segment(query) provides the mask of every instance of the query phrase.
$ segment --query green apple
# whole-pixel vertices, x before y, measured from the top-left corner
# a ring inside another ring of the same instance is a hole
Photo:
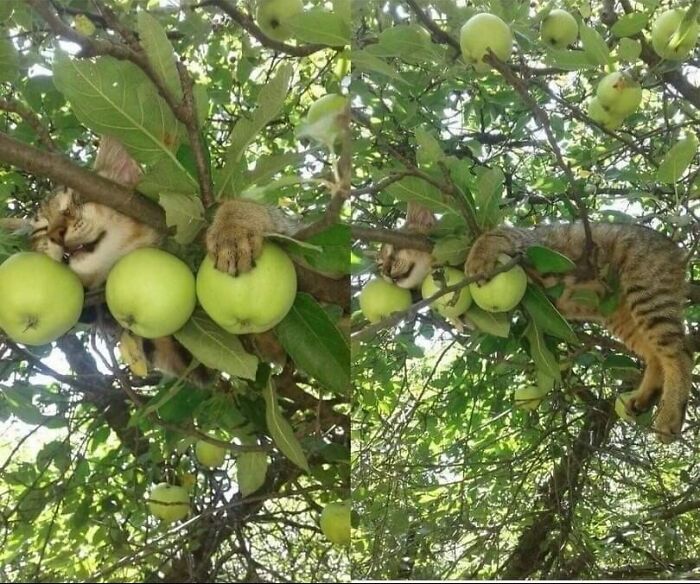
[[[516,407],[522,409],[531,411],[537,409],[542,400],[547,393],[547,391],[537,386],[526,386],[517,388],[514,394],[514,399]]]
[[[313,103],[309,109],[307,115],[304,125],[300,133],[307,135],[324,144],[330,149],[338,138],[342,127],[342,123],[340,117],[345,111],[347,103],[347,97],[339,94],[329,94],[322,97]]]
[[[282,42],[292,35],[287,23],[290,18],[303,11],[303,4],[302,0],[258,0],[258,4],[256,18],[258,26],[267,37]]]
[[[474,302],[481,308],[489,312],[504,312],[513,309],[520,301],[525,293],[527,286],[527,275],[521,266],[515,265],[509,270],[498,274],[485,284],[480,286],[477,282],[470,283],[469,288]]]
[[[671,9],[662,13],[653,23],[651,39],[654,50],[661,58],[671,60],[682,60],[691,53],[696,44],[700,30],[700,24],[693,22],[682,37],[678,34],[685,12],[680,9]]]
[[[607,75],[599,82],[596,94],[600,104],[613,116],[619,118],[623,118],[629,116],[637,110],[641,102],[642,96],[642,89],[639,83],[628,75],[620,72],[614,72]]]
[[[167,336],[179,330],[189,319],[196,305],[195,283],[193,274],[185,263],[176,257],[160,249],[147,247],[132,251],[118,261],[108,275],[105,292],[107,305],[111,313],[121,326],[144,338],[155,338]]]
[[[382,279],[377,278],[369,282],[360,293],[359,300],[360,309],[367,319],[373,324],[394,313],[406,310],[411,306],[412,302],[411,294],[408,289],[401,288],[393,284]]]
[[[13,341],[29,345],[41,345],[49,343],[66,333],[77,323],[81,313],[84,297],[83,287],[77,275],[65,265],[43,254],[34,252],[20,252],[7,259],[0,267],[0,327]]]
[[[615,404],[615,411],[618,417],[626,421],[633,422],[636,420],[636,417],[627,410],[627,403],[631,397],[635,392],[631,391],[619,395],[616,399]]]
[[[199,270],[196,283],[197,296],[201,305],[210,317],[225,330],[233,334],[247,334],[264,332],[274,327],[287,315],[295,300],[297,289],[297,279],[293,262],[279,246],[266,241],[253,269],[236,277],[216,269],[210,257],[206,257]]]
[[[623,121],[621,117],[615,116],[602,105],[597,97],[591,99],[588,105],[588,116],[594,121],[600,124],[608,130],[613,130],[619,127]]]
[[[323,533],[330,542],[339,545],[346,545],[350,543],[351,539],[351,506],[349,501],[343,502],[335,502],[327,504],[323,509],[320,520],[320,526]]]
[[[431,303],[431,307],[445,318],[456,318],[463,314],[469,307],[473,301],[466,285],[458,292],[454,292],[443,296]],[[435,274],[429,274],[422,283],[421,290],[424,300],[432,296],[444,287],[439,275]],[[465,276],[463,272],[455,268],[449,267],[443,268],[444,279],[447,286],[452,286],[464,280]]]
[[[184,518],[188,515],[190,507],[189,496],[188,490],[181,486],[171,485],[167,483],[159,483],[151,489],[148,501],[148,508],[151,513],[165,522],[170,523]]]
[[[195,445],[195,454],[198,461],[204,466],[211,468],[216,468],[221,466],[224,462],[226,455],[226,448],[211,443],[205,440],[198,440]]]
[[[559,9],[555,9],[550,11],[541,23],[540,32],[541,38],[544,43],[558,49],[564,49],[576,41],[578,34],[578,24],[574,17],[565,10]]]
[[[471,17],[462,27],[460,33],[460,45],[463,57],[466,63],[472,65],[477,72],[482,73],[488,72],[492,66],[482,60],[490,49],[502,61],[507,61],[510,57],[512,51],[513,37],[509,26],[498,16],[488,13],[480,13]]]

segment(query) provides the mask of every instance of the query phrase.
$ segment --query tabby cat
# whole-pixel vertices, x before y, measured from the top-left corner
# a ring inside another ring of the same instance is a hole
[[[103,285],[112,266],[122,257],[138,248],[158,245],[162,238],[154,229],[101,204],[81,200],[80,195],[70,189],[59,189],[42,203],[33,219],[31,240],[33,249],[65,263],[75,272],[87,289],[96,289]],[[206,246],[218,269],[236,275],[250,270],[261,251],[264,235],[268,233],[291,233],[293,226],[278,210],[240,199],[230,199],[221,204],[206,235]],[[141,176],[141,169],[117,140],[106,136],[101,139],[95,162],[95,171],[102,176],[133,188]],[[158,339],[144,339],[142,348],[152,367],[172,375],[180,375],[188,366],[191,356],[173,337],[165,337]],[[202,383],[207,379],[200,368],[190,376],[192,381]]]
[[[555,305],[565,318],[599,322],[636,354],[644,359],[646,367],[641,383],[627,406],[636,413],[649,409],[658,396],[660,400],[654,426],[658,439],[667,444],[680,435],[692,381],[693,353],[683,327],[683,309],[688,290],[685,274],[685,254],[672,240],[651,229],[637,225],[594,223],[591,228],[595,252],[595,277],[581,278],[582,269],[566,274],[541,274],[527,267],[530,278],[547,288],[562,282],[564,289]],[[512,257],[522,254],[529,245],[538,244],[556,250],[581,265],[586,242],[583,224],[537,226],[531,229],[501,227],[482,234],[472,245],[465,264],[465,272],[469,277],[491,274],[496,267],[501,253]],[[424,274],[423,267],[427,265],[426,252],[407,249],[396,251],[385,245],[379,255],[380,273],[406,289],[419,285],[418,271]],[[605,316],[589,303],[576,301],[577,291],[584,289],[595,292],[600,299],[611,292],[604,275],[613,270],[619,280],[619,301],[613,313]],[[407,221],[406,230],[420,231],[426,227]]]

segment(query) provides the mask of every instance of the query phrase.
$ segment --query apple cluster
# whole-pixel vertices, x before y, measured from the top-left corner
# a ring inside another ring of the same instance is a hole
[[[527,288],[527,276],[523,268],[517,265],[483,283],[472,282],[453,292],[448,293],[436,299],[430,304],[431,308],[450,321],[458,320],[470,307],[473,301],[483,310],[490,312],[506,312],[515,308],[521,300]],[[395,313],[407,310],[412,304],[411,292],[381,278],[375,278],[365,285],[359,297],[360,309],[370,323],[375,323]],[[465,280],[464,272],[452,267],[447,266],[439,268],[425,278],[421,286],[422,299],[429,299],[443,288],[454,286]]]
[[[231,334],[245,334],[263,332],[277,325],[290,310],[296,296],[297,284],[295,268],[288,256],[276,245],[266,241],[255,268],[237,277],[216,270],[209,256],[201,265],[196,280],[189,268],[182,260],[160,249],[147,247],[136,250],[120,259],[109,273],[105,289],[106,303],[112,315],[122,327],[142,337],[151,339],[171,335],[180,329],[190,318],[198,301],[210,318]],[[13,341],[29,345],[42,345],[54,341],[76,325],[82,311],[84,292],[80,280],[67,266],[42,254],[34,252],[21,252],[7,259],[0,267],[0,327]]]

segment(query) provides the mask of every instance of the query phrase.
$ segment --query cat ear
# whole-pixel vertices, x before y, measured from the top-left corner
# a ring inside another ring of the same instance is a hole
[[[406,228],[423,233],[427,233],[435,226],[436,222],[435,216],[433,214],[429,209],[417,203],[409,201],[407,205]]]
[[[129,154],[121,143],[115,138],[108,136],[102,136],[95,161],[94,167],[96,172],[104,177],[129,187],[134,187],[138,182],[142,173],[138,164]]]

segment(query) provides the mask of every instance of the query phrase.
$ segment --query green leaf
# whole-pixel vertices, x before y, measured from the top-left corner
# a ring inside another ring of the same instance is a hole
[[[176,339],[185,346],[199,362],[210,368],[225,372],[235,377],[246,379],[255,379],[257,369],[258,359],[245,351],[238,337],[224,330],[215,323],[202,310],[196,310],[186,325],[175,334]]]
[[[641,43],[639,40],[627,38],[622,38],[618,46],[618,53],[620,60],[627,62],[634,62],[640,57],[642,49]]]
[[[189,189],[193,193],[198,191],[198,186],[196,181],[180,161],[176,159],[164,158],[149,168],[141,178],[137,188],[141,192],[158,201],[161,194],[169,192],[182,192],[185,188]]]
[[[328,315],[313,297],[305,293],[298,293],[293,307],[276,329],[278,339],[298,368],[321,383],[325,387],[337,394],[347,394],[351,385],[350,368],[350,349],[348,341]]]
[[[698,139],[695,134],[688,132],[685,138],[678,141],[665,155],[657,171],[656,177],[658,181],[669,184],[673,184],[678,181],[697,154],[698,148]]]
[[[617,37],[628,37],[633,36],[642,31],[647,25],[649,18],[648,14],[641,12],[635,12],[621,16],[612,27],[611,30]]]
[[[507,338],[510,332],[510,319],[508,314],[503,312],[497,313],[488,312],[481,309],[475,304],[472,305],[463,316],[481,331],[498,337]]]
[[[497,225],[500,221],[500,211],[499,206],[502,198],[503,186],[505,179],[503,172],[499,167],[492,167],[481,172],[478,177],[476,187],[475,201],[477,206],[477,218],[481,227],[489,228]]]
[[[583,288],[576,289],[575,287],[570,296],[570,300],[576,303],[587,307],[593,309],[597,308],[600,304],[600,298],[594,290]]]
[[[416,151],[417,161],[420,166],[429,166],[445,158],[445,155],[438,140],[428,131],[422,128],[417,128],[415,132],[415,136],[418,147]]]
[[[562,69],[572,71],[592,69],[599,67],[595,62],[593,62],[586,52],[578,50],[568,50],[548,48],[545,56],[545,60],[548,65],[552,65]]]
[[[406,177],[388,186],[386,191],[392,196],[398,200],[409,202],[410,201],[417,202],[433,211],[442,213],[459,214],[456,205],[450,200],[446,200],[441,191],[425,180],[415,177]]]
[[[468,236],[447,236],[436,241],[432,251],[432,255],[438,264],[458,265],[464,263],[468,254],[472,242],[472,238]]]
[[[364,72],[377,73],[405,84],[408,83],[396,70],[382,58],[364,50],[354,50],[349,54],[353,69]]]
[[[605,357],[602,365],[604,370],[614,370],[612,369],[631,371],[637,373],[639,372],[639,368],[635,361],[626,355],[616,354],[612,354]]]
[[[204,217],[204,209],[200,198],[196,196],[189,196],[184,194],[171,192],[160,195],[159,203],[166,213],[166,224],[170,227],[176,227],[174,238],[177,242],[183,245],[187,245],[191,243],[206,224]]]
[[[326,273],[341,274],[348,274],[350,270],[350,256],[349,252],[351,239],[350,229],[349,225],[335,224],[321,232],[308,238],[306,243],[320,247],[320,252],[304,250],[303,254],[308,263],[319,271]]]
[[[344,46],[350,44],[351,28],[350,21],[345,19],[342,15],[320,9],[310,9],[295,15],[289,19],[287,25],[296,39],[306,43],[316,43],[336,47]]]
[[[534,320],[531,320],[526,328],[524,333],[529,342],[531,356],[538,372],[559,382],[561,381],[561,376],[559,366],[556,357],[546,345],[542,331]]]
[[[129,62],[117,60],[111,57],[99,57],[92,60],[71,59],[63,54],[58,54],[54,64],[54,84],[70,101],[74,112],[81,122],[97,133],[111,135],[119,139],[136,160],[145,164],[153,164],[164,158],[168,159],[180,170],[185,171],[175,155],[185,130],[174,116],[151,82],[137,66]],[[196,181],[191,179],[192,186],[196,186]]]
[[[543,274],[550,273],[565,273],[571,271],[576,267],[574,262],[567,257],[560,253],[544,246],[536,245],[532,245],[525,250],[527,256],[537,271]]]
[[[307,472],[310,470],[306,456],[297,437],[295,436],[292,428],[288,421],[284,419],[278,405],[276,392],[271,379],[263,390],[263,395],[266,405],[266,421],[268,429],[273,440],[278,449],[292,462]]]
[[[257,107],[251,119],[242,118],[237,122],[232,131],[231,144],[226,155],[226,161],[223,171],[219,176],[217,187],[217,198],[221,197],[224,193],[233,194],[231,187],[236,173],[240,172],[241,166],[241,159],[245,150],[260,131],[279,114],[286,98],[293,71],[291,65],[282,65],[276,75],[260,90],[257,100]]]
[[[19,55],[14,45],[10,39],[6,37],[0,37],[0,82],[12,82],[18,77],[19,71]]]
[[[379,35],[377,44],[369,46],[366,50],[378,56],[389,57],[397,57],[407,62],[419,62],[433,59],[438,55],[425,29],[416,24],[402,24],[385,28]]]
[[[266,453],[262,452],[243,452],[236,457],[236,473],[238,486],[242,496],[245,497],[253,493],[261,487],[265,482],[268,465],[268,458]]]
[[[137,17],[137,29],[139,36],[139,41],[142,46],[151,65],[161,81],[170,91],[177,100],[181,102],[183,95],[176,63],[176,56],[173,48],[163,28],[156,18],[144,11],[139,11]]]
[[[601,66],[606,66],[610,59],[610,55],[608,47],[601,35],[596,30],[582,22],[580,26],[580,35],[584,51],[591,60]]]
[[[521,303],[525,310],[541,331],[571,343],[578,343],[578,340],[570,325],[561,315],[542,291],[536,286],[529,283]]]
[[[253,170],[243,172],[233,177],[232,188],[233,192],[240,193],[245,189],[253,185],[262,185],[273,179],[276,175],[290,166],[297,166],[302,162],[304,155],[296,152],[287,152],[282,154],[263,156],[257,159]]]

